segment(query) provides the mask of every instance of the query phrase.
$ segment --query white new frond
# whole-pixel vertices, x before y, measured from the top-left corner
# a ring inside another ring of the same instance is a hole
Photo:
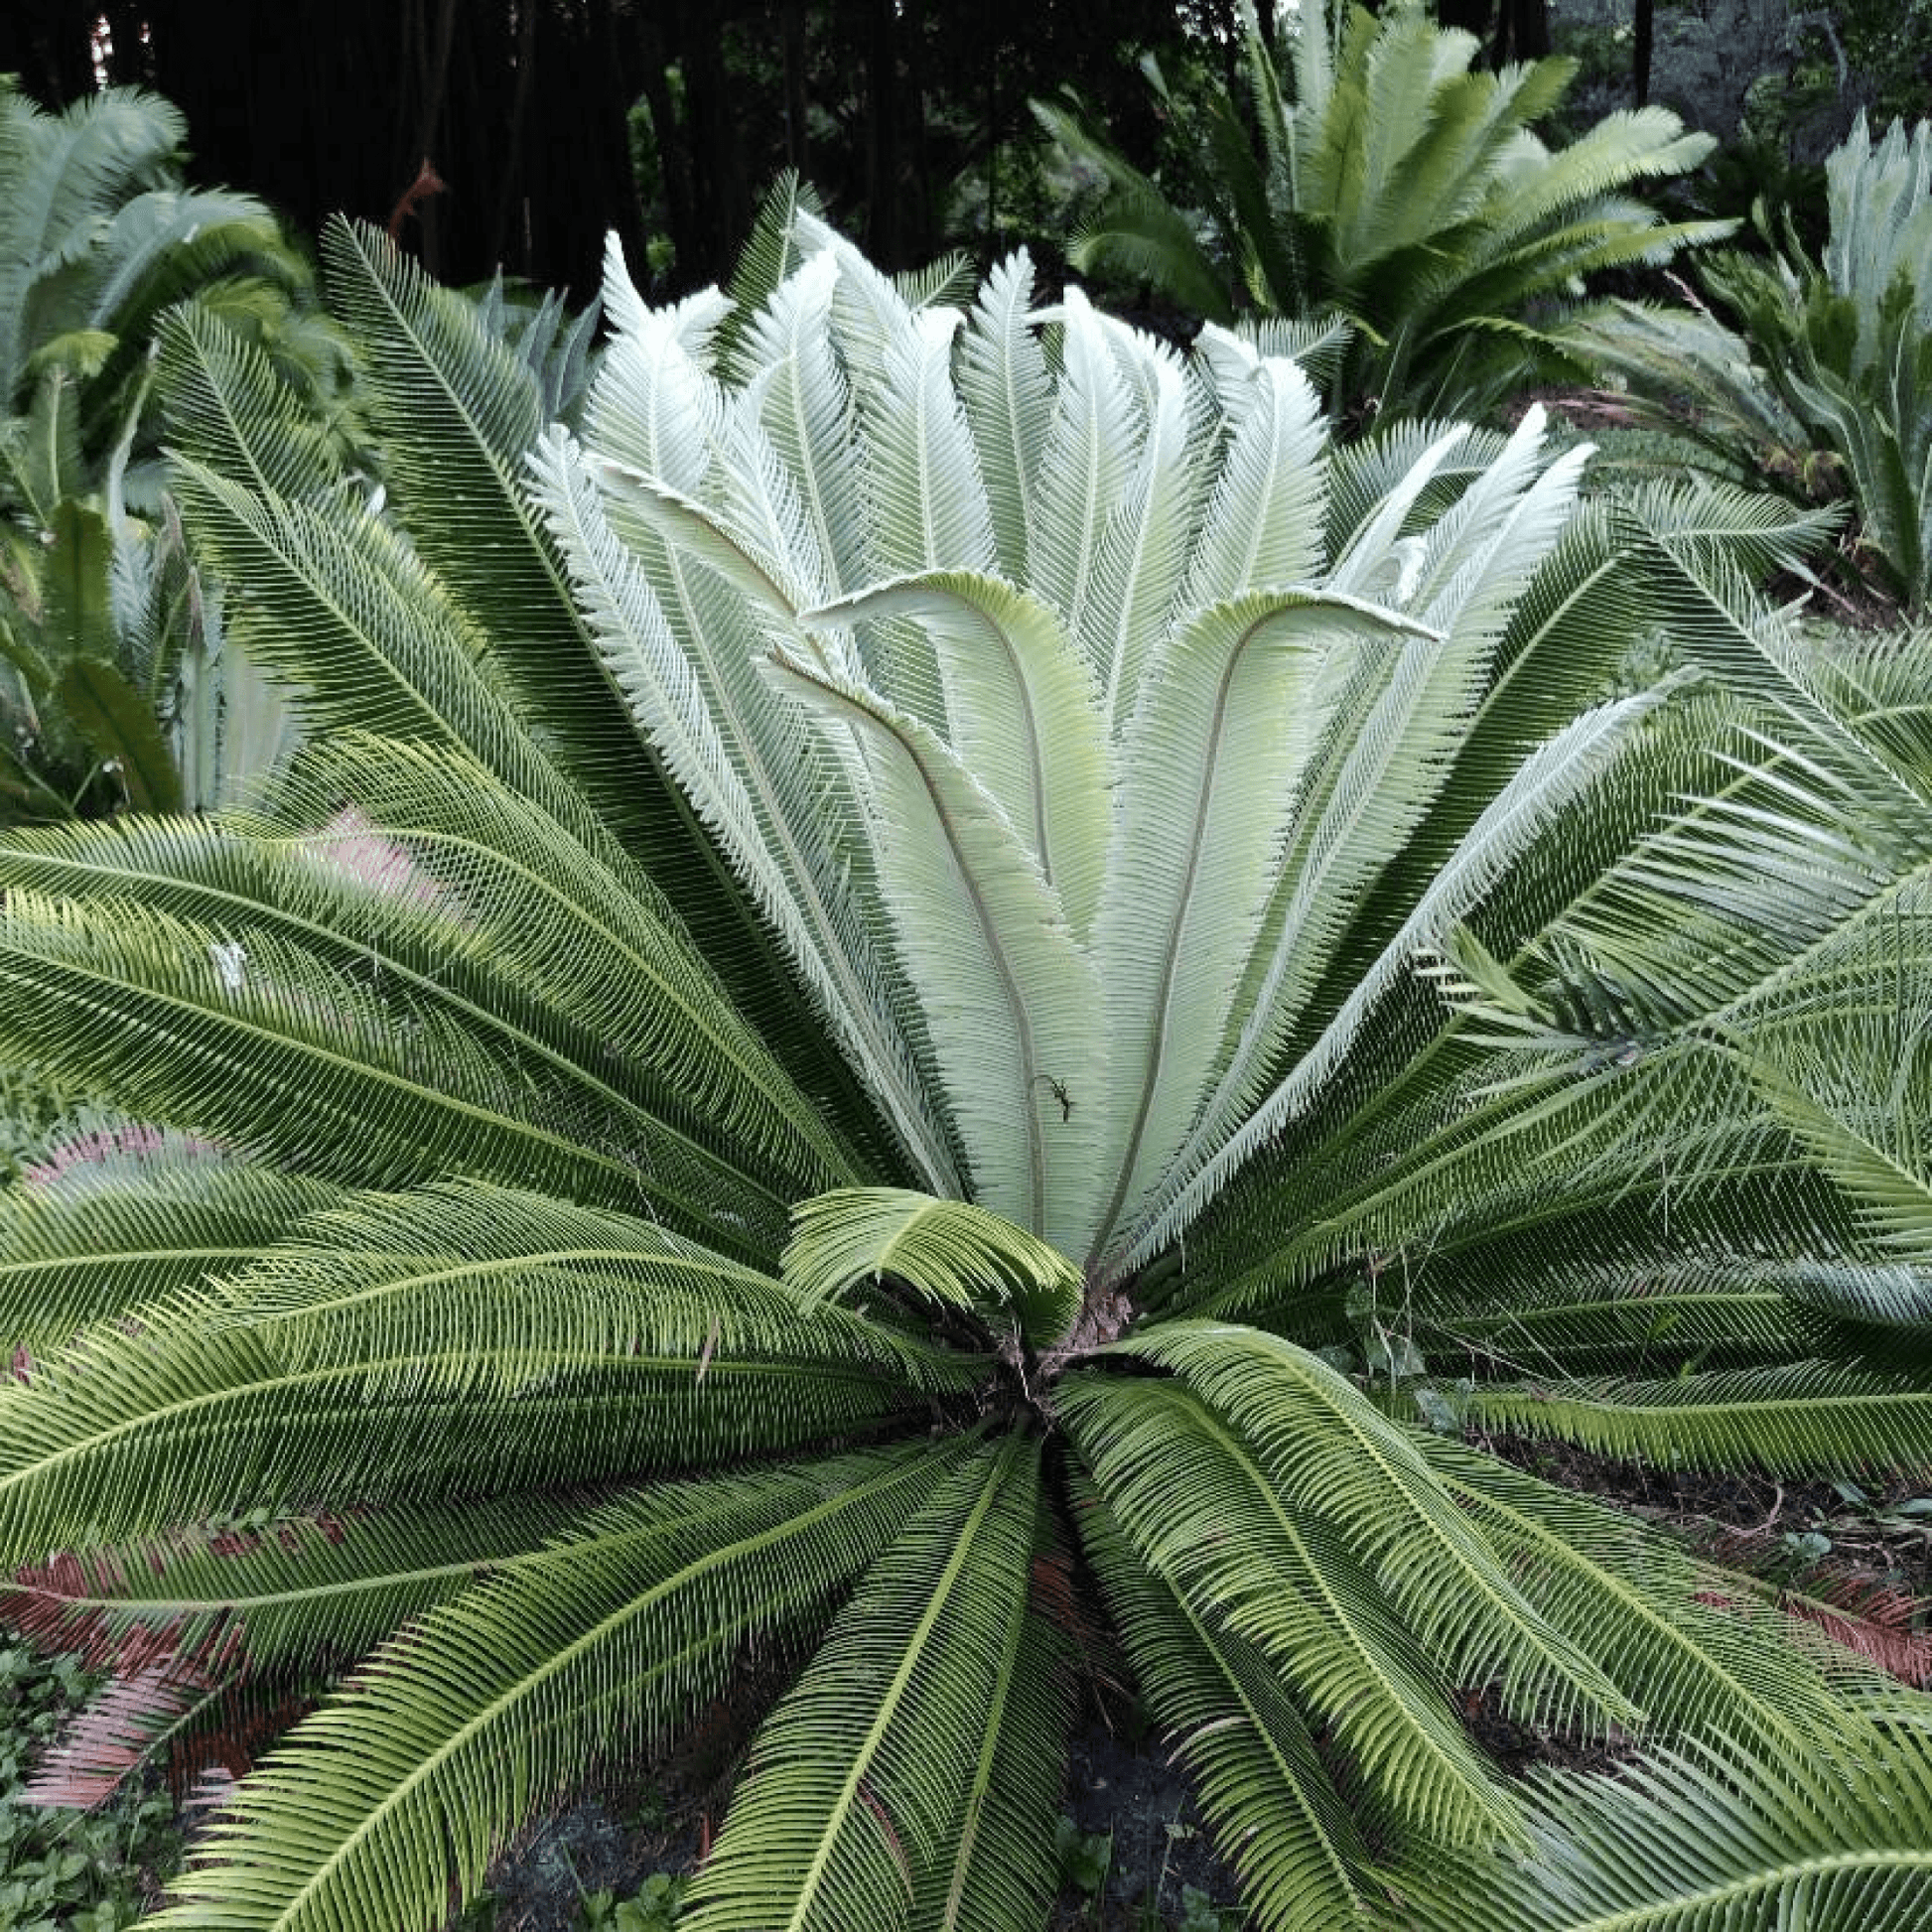
[[[1141,674],[1177,612],[1191,545],[1209,483],[1205,436],[1198,427],[1208,408],[1200,387],[1177,372],[1158,374],[1137,475],[1123,501],[1107,521],[1097,565],[1089,636],[1105,681],[1102,696],[1104,727],[1110,737],[1118,735],[1137,703]]]
[[[1069,932],[1057,897],[996,800],[931,731],[863,687],[824,680],[796,659],[779,659],[768,675],[840,728],[865,733],[875,750],[869,828],[874,838],[876,874],[909,979],[920,989],[922,1014],[972,1175],[974,1199],[1067,1251],[1092,1194],[1104,1042],[1094,971]]]
[[[805,624],[862,622],[901,615],[918,620],[933,641],[946,691],[952,750],[995,798],[1061,900],[1073,932],[1085,934],[1101,893],[1111,819],[1112,763],[1088,671],[1051,605],[999,579],[966,572],[938,572],[894,581],[804,616]]]
[[[1258,590],[1308,582],[1317,571],[1322,544],[1325,473],[1321,460],[1328,436],[1319,398],[1304,372],[1291,360],[1260,358],[1250,384],[1251,402],[1225,457],[1195,552],[1182,608],[1193,609]]]
[[[988,273],[961,336],[956,376],[985,482],[999,567],[1012,582],[1029,582],[1037,450],[1032,426],[1045,417],[1052,393],[1044,353],[1033,327],[1034,268],[1024,248]]]
[[[826,596],[834,596],[863,580],[864,523],[852,427],[853,403],[831,342],[831,308],[837,281],[837,258],[821,253],[781,285],[752,323],[741,345],[741,356],[751,370],[743,405],[756,415],[793,479],[802,510],[826,567]]]
[[[1094,949],[1104,989],[1115,1075],[1109,1100],[1111,1193],[1085,1253],[1102,1249],[1115,1228],[1134,1225],[1138,1200],[1153,1186],[1192,1122],[1225,1032],[1227,990],[1239,984],[1270,896],[1300,782],[1324,722],[1316,698],[1328,653],[1421,628],[1380,609],[1312,590],[1283,590],[1220,604],[1187,622],[1164,657],[1161,677],[1148,680],[1121,749],[1122,797]]]
[[[553,429],[532,458],[535,491],[566,561],[597,645],[637,720],[771,925],[867,1084],[935,1187],[943,1187],[952,1173],[942,1132],[917,1083],[910,1052],[893,1020],[883,974],[837,866],[839,796],[852,803],[833,760],[753,669],[765,640],[727,579],[708,574],[701,584],[654,535],[668,606],[632,549],[621,540],[566,432]]]
[[[1061,368],[1041,466],[1031,551],[1033,586],[1055,603],[1101,674],[1092,638],[1089,603],[1094,594],[1102,532],[1134,480],[1134,403],[1119,364],[1089,304],[1078,288],[1068,288],[1058,310],[1045,312],[1062,323]]]
[[[1257,1074],[1266,1060],[1253,1049],[1269,1010],[1258,1004],[1234,1062],[1202,1115],[1202,1126],[1175,1160],[1126,1261],[1138,1266],[1173,1242],[1248,1160],[1313,1103],[1387,994],[1452,927],[1463,921],[1513,864],[1620,755],[1637,723],[1663,701],[1664,691],[1655,690],[1587,712],[1535,750],[1475,820],[1419,898],[1402,926],[1358,980],[1313,1044],[1257,1101]]]

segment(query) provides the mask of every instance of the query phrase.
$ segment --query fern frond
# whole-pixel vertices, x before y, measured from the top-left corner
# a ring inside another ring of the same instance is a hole
[[[1540,1932],[1712,1932],[1740,1923],[1804,1925],[1818,1932],[1909,1932],[1932,1905],[1932,1753],[1920,1731],[1857,1726],[1831,1754],[1765,1759],[1735,1746],[1668,1757],[1617,1782],[1554,1775],[1540,1788],[1533,1850],[1503,1862],[1455,1860],[1413,1899],[1431,1932],[1458,1932],[1475,1918]]]
[[[1359,1924],[1377,1890],[1369,1848],[1318,1751],[1306,1720],[1251,1644],[1210,1623],[1171,1587],[1143,1568],[1091,1484],[1079,1479],[1072,1490],[1076,1520],[1141,1685],[1178,1757],[1198,1781],[1201,1803],[1229,1862],[1242,1876],[1245,1900],[1265,1927],[1325,1932]]]
[[[1332,1518],[1292,1505],[1250,1446],[1196,1397],[1177,1389],[1068,1376],[1056,1388],[1056,1407],[1105,1504],[1141,1563],[1200,1618],[1253,1646],[1295,1702],[1330,1727],[1379,1803],[1403,1823],[1436,1839],[1466,1840],[1510,1832],[1514,1806],[1448,1711],[1444,1668],[1389,1603],[1374,1571],[1359,1561]],[[1172,1457],[1184,1441],[1189,1476],[1185,1486],[1171,1481]],[[1363,1469],[1351,1463],[1349,1478],[1359,1484]]]
[[[395,1200],[362,1196],[232,1284],[147,1307],[144,1351],[130,1357],[111,1323],[37,1366],[29,1383],[0,1390],[6,1430],[0,1500],[6,1547],[22,1555],[57,1546],[87,1522],[109,1537],[151,1534],[198,1515],[420,1498],[467,1469],[478,1487],[586,1481],[810,1440],[890,1417],[923,1389],[959,1388],[973,1379],[968,1357],[943,1357],[886,1323],[834,1306],[805,1320],[801,1298],[779,1284],[631,1220],[499,1189],[442,1189]]]
[[[1852,1475],[1881,1468],[1922,1473],[1932,1459],[1932,1393],[1911,1377],[1822,1360],[1771,1368],[1693,1375],[1665,1382],[1587,1380],[1545,1387],[1485,1388],[1471,1398],[1475,1411],[1496,1426],[1577,1443],[1601,1453],[1690,1467],[1751,1466],[1782,1474],[1815,1473]]]
[[[4,1307],[4,1342],[38,1355],[69,1340],[79,1328],[246,1264],[303,1218],[338,1199],[338,1191],[324,1182],[237,1159],[216,1149],[154,1135],[155,1147],[110,1152],[85,1166],[25,1182],[7,1199],[4,1233],[0,1233],[0,1307]]]

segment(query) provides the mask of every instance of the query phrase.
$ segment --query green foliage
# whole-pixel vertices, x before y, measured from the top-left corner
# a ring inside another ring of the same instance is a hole
[[[1473,35],[1438,27],[1418,0],[1369,11],[1330,0],[1295,16],[1292,85],[1250,16],[1243,56],[1252,102],[1245,107],[1215,90],[1183,103],[1151,66],[1152,84],[1193,134],[1185,172],[1198,179],[1203,210],[1135,170],[1087,120],[1076,95],[1034,109],[1052,134],[1103,177],[1102,203],[1069,246],[1077,267],[1156,286],[1182,308],[1228,326],[1240,315],[1343,318],[1354,335],[1332,392],[1347,407],[1424,414],[1488,410],[1534,369],[1535,324],[1568,305],[1590,273],[1635,262],[1663,263],[1682,247],[1728,233],[1729,223],[1666,221],[1627,194],[1632,184],[1695,168],[1713,146],[1661,108],[1610,114],[1567,147],[1551,150],[1532,130],[1559,107],[1575,64],[1551,59],[1495,73],[1469,70],[1479,48]]]
[[[1534,410],[1510,437],[1412,423],[1340,452],[1295,359],[1214,327],[1186,359],[1067,296],[1041,311],[1024,255],[993,272],[963,315],[881,275],[805,207],[791,207],[730,333],[718,293],[653,310],[612,261],[608,340],[573,432],[541,429],[541,368],[364,228],[330,231],[331,301],[365,360],[388,492],[373,504],[261,357],[201,317],[165,331],[182,511],[200,563],[231,579],[235,631],[292,680],[311,740],[245,812],[19,832],[0,845],[0,1034],[155,1128],[12,1190],[0,1274],[25,1379],[0,1386],[0,1553],[17,1621],[158,1686],[121,1746],[159,1745],[190,1700],[218,1724],[323,1658],[330,1695],[245,1776],[158,1925],[430,1930],[470,1899],[517,1823],[613,1761],[650,1756],[749,1684],[770,1691],[716,1844],[677,1908],[683,1932],[1039,1927],[1063,1877],[1056,1829],[1077,1645],[1104,1616],[1263,1928],[1510,1923],[1528,1853],[1587,1875],[1646,1791],[1509,1780],[1466,1720],[1472,1699],[1573,1747],[1635,1754],[1665,1810],[1720,1820],[1646,1879],[1660,1913],[1841,1841],[1892,1886],[1789,1882],[1815,1927],[1903,1932],[1923,1919],[1923,1820],[1858,1768],[1911,1757],[1927,1704],[1757,1581],[1468,1447],[1423,1396],[1578,1440],[1792,1474],[1922,1459],[1932,1397],[1918,1363],[1932,1232],[1922,1121],[1932,794],[1925,642],[1815,651],[1748,585],[1817,530],[1715,486],[1580,502],[1581,452],[1551,460]],[[1631,653],[1664,630],[1679,670],[1628,692]]]
[[[1862,117],[1850,138],[1826,160],[1830,232],[1820,260],[1809,261],[1794,238],[1767,262],[1741,255],[1706,257],[1703,272],[1712,295],[1736,321],[1733,330],[1703,309],[1689,313],[1619,303],[1561,332],[1573,354],[1627,384],[1632,408],[1647,422],[1673,425],[1703,445],[1708,463],[1727,474],[1767,479],[1804,501],[1848,492],[1859,514],[1860,554],[1887,592],[1916,612],[1932,590],[1932,124],[1920,123],[1909,137],[1899,122],[1874,145]]]
[[[71,1657],[43,1658],[18,1640],[0,1640],[0,1925],[8,1932],[121,1932],[141,1915],[149,1877],[168,1875],[180,1856],[173,1805],[167,1794],[128,1787],[102,1809],[83,1813],[36,1802],[27,1784],[34,1766],[99,1684]]]
[[[630,1898],[621,1899],[607,1889],[585,1895],[580,1921],[584,1932],[671,1932],[677,1926],[687,1881],[669,1872],[652,1874]]]
[[[170,810],[227,802],[241,777],[280,750],[287,729],[278,702],[223,636],[218,599],[187,562],[171,507],[158,495],[148,360],[155,329],[166,307],[189,296],[269,350],[316,406],[334,411],[347,378],[347,355],[338,337],[314,318],[308,267],[289,247],[269,211],[250,197],[187,191],[181,177],[183,123],[168,103],[135,89],[109,89],[50,117],[10,87],[0,90],[0,812],[14,821],[119,809]]]

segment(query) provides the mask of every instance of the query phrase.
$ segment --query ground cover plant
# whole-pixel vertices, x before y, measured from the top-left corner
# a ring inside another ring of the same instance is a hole
[[[537,374],[479,316],[354,226],[327,236],[331,304],[357,344],[383,487],[346,464],[248,345],[192,311],[162,333],[181,513],[248,647],[297,683],[309,742],[246,812],[18,832],[0,847],[0,1030],[144,1128],[10,1197],[0,1289],[21,1353],[0,1397],[0,1560],[23,1566],[4,1613],[120,1671],[119,1701],[40,1774],[87,1790],[154,1734],[235,1733],[318,1686],[326,1695],[240,1782],[161,1925],[432,1928],[476,1891],[500,1841],[603,1759],[646,1755],[732,1695],[770,1705],[679,1927],[1039,1926],[1057,1885],[1061,1762],[1081,1655],[1111,1629],[1263,1927],[1728,1924],[1742,1911],[1903,1932],[1932,1907],[1932,1711],[1891,1675],[1878,1620],[1736,1572],[1470,1446],[1465,1424],[1671,1463],[1855,1474],[1927,1460],[1925,1062],[1932,744],[1922,639],[1808,649],[1748,586],[1807,535],[1777,504],[1705,485],[1592,506],[1532,413],[1510,437],[1420,424],[1339,450],[1300,368],[1218,329],[1186,360],[1007,262],[960,311],[883,277],[807,211],[775,209],[736,291],[651,310],[613,259],[607,344],[575,432],[546,428]],[[1478,1707],[1625,1765],[1623,1777],[1504,1776],[1469,1719]],[[1682,669],[1645,680],[1661,627]]]
[[[70,1808],[36,1807],[20,1798],[32,1762],[47,1751],[98,1684],[72,1657],[46,1658],[19,1641],[0,1641],[0,1924],[9,1932],[120,1932],[139,1918],[155,1874],[173,1870],[181,1851],[173,1803],[164,1791],[129,1787],[110,1806],[78,1814]]]

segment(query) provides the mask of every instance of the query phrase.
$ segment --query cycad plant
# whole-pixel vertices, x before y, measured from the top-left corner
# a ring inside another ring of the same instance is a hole
[[[52,115],[0,82],[0,814],[15,819],[210,804],[281,742],[284,723],[272,693],[222,642],[217,611],[188,568],[170,511],[160,498],[148,369],[154,327],[166,308],[191,295],[266,347],[318,403],[337,405],[346,380],[346,349],[314,303],[312,272],[262,203],[247,195],[187,189],[183,175],[184,122],[172,104],[136,88],[108,88]]]
[[[1559,108],[1577,66],[1552,58],[1494,72],[1469,70],[1480,47],[1475,35],[1440,27],[1420,0],[1395,0],[1375,13],[1345,0],[1325,0],[1295,15],[1292,73],[1285,77],[1249,12],[1243,66],[1252,100],[1248,108],[1209,87],[1201,99],[1171,86],[1152,61],[1148,76],[1178,128],[1196,128],[1187,157],[1210,193],[1199,210],[1135,168],[1093,124],[1075,95],[1034,107],[1050,134],[1103,177],[1101,201],[1068,247],[1076,267],[1153,285],[1186,311],[1228,325],[1239,315],[1344,321],[1354,338],[1333,379],[1334,397],[1354,411],[1486,411],[1534,368],[1534,324],[1568,308],[1591,273],[1635,263],[1662,264],[1683,247],[1729,233],[1730,222],[1668,221],[1631,194],[1633,186],[1695,169],[1714,144],[1662,107],[1607,115],[1570,145],[1551,149],[1534,130]]]
[[[1820,261],[1809,261],[1794,236],[1768,259],[1731,253],[1704,258],[1704,280],[1715,301],[1735,319],[1735,330],[1707,311],[1618,303],[1575,319],[1557,338],[1583,363],[1623,383],[1637,418],[1691,439],[1714,471],[1767,479],[1796,495],[1849,493],[1858,511],[1862,552],[1883,589],[1916,612],[1932,592],[1932,123],[1921,122],[1909,133],[1899,121],[1875,144],[1862,116],[1849,137],[1826,161],[1829,236]]]
[[[361,349],[388,487],[377,505],[246,346],[189,311],[163,339],[184,516],[246,640],[301,685],[311,742],[247,813],[22,832],[0,849],[0,1034],[162,1133],[15,1191],[0,1266],[19,1374],[0,1390],[0,1551],[24,1571],[6,1612],[120,1665],[121,1695],[42,1780],[79,1796],[148,1740],[271,1709],[322,1674],[327,1696],[241,1783],[160,1925],[428,1929],[474,1888],[508,1831],[605,1761],[646,1754],[717,1704],[768,1707],[682,1925],[1037,1928],[1049,1910],[1062,1754],[1085,1645],[1110,1638],[1189,1771],[1260,1926],[1498,1925],[1561,1859],[1541,1924],[1598,1924],[1590,1873],[1608,1865],[1635,1922],[1714,1928],[1761,1905],[1863,1932],[1921,1924],[1932,1901],[1925,1703],[1865,1660],[1858,1614],[1738,1574],[1469,1446],[1465,1419],[1686,1463],[1839,1470],[1924,1462],[1932,1394],[1894,1349],[1926,1314],[1922,1056],[1864,1089],[1926,1001],[1920,884],[1932,855],[1921,646],[1822,669],[1794,659],[1743,582],[1780,535],[1727,496],[1651,497],[1614,526],[1539,437],[1413,429],[1337,453],[1301,369],[1215,329],[1187,361],[1067,296],[1038,310],[1024,255],[992,274],[965,315],[908,297],[802,210],[770,227],[740,292],[650,310],[612,260],[607,347],[577,434],[543,430],[536,379],[476,315],[358,228],[329,234],[332,301]],[[1657,1768],[1612,1790],[1503,1777],[1465,1721],[1473,1707]],[[1644,689],[1624,653],[1663,621],[1702,670]],[[1616,1858],[1633,1828],[1669,1855]]]

